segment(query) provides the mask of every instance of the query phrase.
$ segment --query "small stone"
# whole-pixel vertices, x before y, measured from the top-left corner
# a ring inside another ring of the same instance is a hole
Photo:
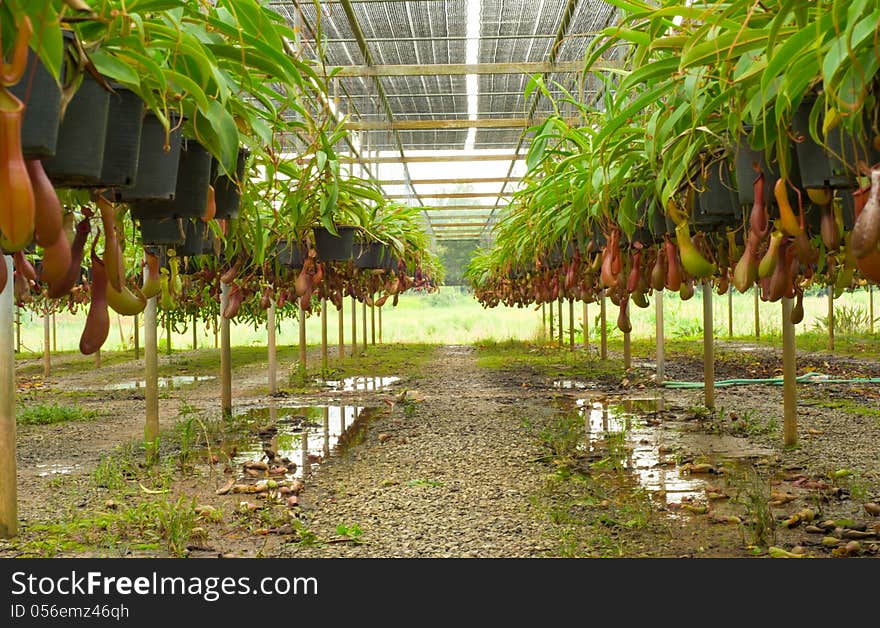
[[[391,435],[387,433],[383,433],[378,434],[378,439],[380,443],[384,443],[391,439]]]

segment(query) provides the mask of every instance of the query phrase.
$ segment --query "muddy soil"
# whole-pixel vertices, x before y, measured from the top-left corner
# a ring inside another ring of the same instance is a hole
[[[344,446],[300,462],[297,480],[260,471],[245,478],[237,449],[260,444],[281,422],[260,423],[233,441],[210,441],[211,450],[175,472],[160,491],[153,492],[148,481],[131,477],[123,493],[100,487],[93,478],[101,459],[124,443],[139,441],[143,428],[143,392],[101,389],[139,376],[141,365],[131,360],[109,361],[99,369],[82,369],[79,355],[56,359],[56,376],[44,381],[35,374],[36,362],[19,365],[19,390],[24,399],[80,405],[100,411],[99,420],[18,428],[19,499],[22,537],[0,545],[0,556],[32,555],[40,523],[77,520],[151,500],[188,500],[217,512],[186,550],[190,556],[427,557],[677,556],[763,556],[770,545],[818,556],[876,555],[880,526],[862,504],[880,501],[880,388],[875,384],[805,384],[799,387],[800,448],[782,449],[782,392],[779,386],[753,385],[717,389],[717,413],[700,412],[700,390],[656,389],[645,360],[622,379],[608,377],[564,387],[553,384],[566,375],[519,368],[492,370],[479,367],[473,347],[444,346],[414,372],[363,373],[402,378],[379,390],[309,390],[272,399],[266,393],[266,365],[257,363],[238,366],[234,374],[235,407],[346,405],[366,409]],[[159,392],[162,428],[172,428],[185,402],[190,416],[218,417],[219,381],[209,380]],[[720,343],[716,377],[777,377],[782,359],[773,349]],[[815,371],[841,378],[879,376],[879,365],[830,355],[798,356],[799,372]],[[48,555],[166,556],[167,547],[117,543],[107,547],[58,545]],[[564,457],[547,450],[560,429],[559,417],[573,415],[587,431]],[[276,477],[293,490],[217,494],[217,489],[233,484],[266,482]],[[699,380],[703,372],[695,358],[679,357],[667,364],[672,379]],[[176,373],[186,374],[195,356],[182,352],[160,360]],[[663,401],[631,405],[633,398]]]

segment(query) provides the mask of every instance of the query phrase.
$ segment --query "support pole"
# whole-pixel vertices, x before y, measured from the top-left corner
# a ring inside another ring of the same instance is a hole
[[[52,320],[52,351],[57,353],[57,339],[56,316],[54,310],[51,316]]]
[[[547,319],[546,304],[542,303],[541,305],[542,319],[542,334],[543,338],[547,339]]]
[[[214,336],[214,347],[216,350],[219,346],[218,337],[219,323],[219,319],[217,315],[215,315]]]
[[[171,327],[170,314],[167,310],[164,314],[165,327],[166,333],[166,352],[168,356],[172,355]]]
[[[562,305],[563,299],[560,297],[557,302],[558,306],[558,340],[560,348],[564,347],[563,346],[563,312]]]
[[[379,344],[383,344],[383,332],[382,311],[382,307],[378,307],[378,318],[379,340]]]
[[[321,299],[321,351],[322,379],[324,376],[328,369],[328,336],[327,313],[327,303],[326,299]]]
[[[728,320],[728,338],[732,340],[733,334],[733,287],[729,285],[727,290]]]
[[[101,350],[99,349],[95,352],[94,356],[94,360],[95,368],[98,369],[101,367],[101,361],[102,359],[101,354]]]
[[[16,340],[15,351],[17,353],[21,353],[21,310],[16,307],[15,312]],[[6,282],[10,284],[11,280],[12,274],[8,274],[10,279]]]
[[[376,342],[376,311],[375,304],[370,305],[371,315],[371,345],[375,346]],[[371,295],[371,299],[375,297],[375,295]]]
[[[299,303],[298,315],[299,327],[299,376],[301,384],[305,382],[307,370],[307,357],[306,334],[306,320],[305,311],[300,301]]]
[[[555,337],[554,329],[554,311],[552,302],[548,306],[549,314],[549,343],[553,341]]]
[[[575,347],[574,340],[574,301],[570,297],[569,302],[569,339],[570,351],[573,352]]]
[[[135,361],[139,360],[140,346],[140,317],[136,314],[134,317],[133,333],[134,339],[134,347]]]
[[[143,318],[144,324],[145,383],[145,402],[146,416],[144,434],[145,440],[148,444],[148,452],[154,451],[153,447],[158,437],[159,429],[158,384],[158,296],[148,299]],[[145,278],[148,272],[145,267]],[[149,453],[148,458],[153,455]]]
[[[16,396],[15,377],[15,356],[12,332],[8,335],[3,332],[0,336],[0,538],[11,538],[18,535],[17,486],[16,451],[16,430],[15,401]],[[0,263],[5,264],[8,279],[4,288],[0,295],[0,329],[12,330],[15,323],[15,318],[12,256],[0,256]]]
[[[827,288],[827,317],[828,343],[829,351],[835,351],[835,336],[834,301],[833,286],[829,285]]]
[[[783,361],[783,392],[784,414],[784,445],[788,447],[795,446],[798,440],[797,413],[796,364],[795,333],[795,327],[791,322],[791,314],[793,307],[793,300],[788,298],[782,298]]]
[[[356,299],[353,295],[351,298],[352,305],[351,312],[351,327],[352,329],[351,354],[353,358],[357,355],[357,319],[356,321],[357,303]]]
[[[343,362],[345,353],[344,344],[344,298],[340,300],[340,307],[337,311],[338,325],[338,356],[339,362]]]
[[[600,303],[600,322],[601,326],[600,347],[600,357],[603,361],[607,359],[607,335],[606,312],[606,298],[603,293]]]
[[[195,312],[192,317],[192,347],[193,351],[197,351],[197,317]]]
[[[585,351],[589,352],[589,344],[588,311],[588,305],[586,299],[582,305],[582,312],[583,322],[582,326],[583,332],[583,346]]]
[[[362,304],[362,351],[363,355],[367,355],[367,346],[368,342],[367,333],[367,306],[365,300]]]
[[[707,408],[714,409],[715,405],[714,340],[713,325],[712,286],[708,280],[704,280],[702,285],[703,309],[704,374],[704,382],[705,404]]]
[[[869,330],[872,335],[874,334],[874,309],[873,288],[873,284],[869,283],[868,285],[869,299]]]
[[[232,414],[231,350],[230,337],[230,320],[222,316],[220,318],[220,343],[221,393],[221,409],[223,416],[228,417]],[[221,282],[221,299],[220,312],[226,311],[228,305],[230,289],[230,285],[225,283]]]
[[[655,291],[655,329],[656,351],[656,377],[658,385],[665,380],[665,358],[663,310],[664,290]]]
[[[632,365],[631,360],[632,360],[631,351],[631,336],[630,332],[625,332],[623,335],[623,365],[625,371],[629,371]]]
[[[43,352],[43,377],[45,378],[49,377],[51,369],[51,361],[50,342],[51,330],[49,309],[47,304],[44,310],[44,314],[43,321],[44,325]]]
[[[754,319],[755,339],[760,341],[760,329],[759,292],[760,288],[756,285],[754,288]]]
[[[269,394],[273,395],[277,394],[277,358],[276,335],[276,317],[275,302],[273,298],[267,311],[267,336],[268,364],[268,382]]]

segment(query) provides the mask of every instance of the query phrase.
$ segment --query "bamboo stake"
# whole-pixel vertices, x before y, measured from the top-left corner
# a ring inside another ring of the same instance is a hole
[[[356,321],[357,303],[356,298],[352,295],[351,300],[352,304],[351,313],[352,341],[352,345],[351,354],[354,358],[357,354],[357,319]]]
[[[625,371],[629,371],[632,365],[631,360],[632,359],[631,352],[631,335],[628,331],[623,334],[623,365]]]
[[[583,328],[583,346],[585,351],[589,352],[589,345],[588,322],[588,305],[585,299],[582,304]]]
[[[600,302],[600,322],[601,326],[600,347],[600,357],[603,361],[607,359],[607,335],[606,312],[606,299],[603,293]]]
[[[754,317],[755,339],[760,341],[760,322],[759,299],[759,287],[756,285],[754,288]]]
[[[829,285],[827,288],[827,310],[828,314],[827,319],[828,339],[829,351],[835,351],[835,334],[834,303],[833,286]]]
[[[48,379],[51,369],[50,344],[50,318],[48,304],[44,310],[44,314],[43,321],[44,325],[43,354],[43,377]]]
[[[307,370],[306,323],[305,311],[300,301],[298,311],[299,317],[299,374],[300,382],[304,384],[306,377]]]
[[[714,340],[712,298],[712,288],[711,283],[705,279],[702,285],[703,297],[703,319],[704,367],[704,382],[705,404],[707,408],[714,409],[715,405]]]
[[[338,358],[341,363],[344,359],[345,350],[344,347],[344,299],[340,299],[340,307],[337,311],[338,327]]]
[[[230,417],[232,413],[231,351],[230,338],[230,320],[221,316],[220,321],[220,340],[221,344],[220,353],[221,383],[221,408],[222,414],[226,417]],[[229,284],[221,283],[221,297],[220,312],[226,311],[228,305],[230,289]]]
[[[729,286],[727,291],[728,319],[728,338],[732,339],[733,335],[733,288]]]
[[[140,344],[140,317],[136,314],[134,317],[134,345],[135,361],[139,360]]]
[[[328,369],[328,337],[327,314],[327,303],[326,299],[321,299],[321,351],[322,379],[324,376]]]
[[[152,457],[158,437],[159,429],[158,386],[158,296],[148,299],[143,318],[144,322],[145,383],[145,400],[146,416],[144,433],[145,439],[148,444],[148,458]],[[144,273],[146,278],[148,272],[145,267]]]
[[[193,351],[197,351],[197,317],[195,312],[192,317],[192,347]]]
[[[367,355],[367,346],[368,342],[367,331],[367,306],[365,300],[362,304],[362,351],[363,355]]]
[[[376,342],[376,311],[375,304],[370,306],[371,316],[371,345],[375,346]],[[375,297],[375,295],[371,295],[371,299]]]
[[[782,298],[783,359],[783,392],[784,414],[784,445],[788,447],[795,446],[798,440],[797,411],[796,366],[795,327],[791,322],[791,314],[793,307],[793,300],[788,298]]]
[[[101,350],[99,349],[95,352],[94,356],[94,360],[95,368],[98,369],[101,367]]]
[[[555,337],[554,328],[554,313],[552,301],[548,307],[549,313],[549,343],[553,341]]]
[[[11,538],[18,535],[16,441],[16,417],[15,356],[12,332],[8,335],[0,332],[0,538]],[[15,324],[16,316],[14,305],[13,268],[11,255],[0,256],[0,262],[6,265],[7,276],[9,279],[0,295],[0,327],[11,330]]]
[[[543,338],[547,339],[547,321],[546,304],[542,303],[541,305],[542,319],[542,334]]]
[[[275,395],[277,392],[277,357],[276,334],[276,317],[275,302],[272,298],[267,313],[267,326],[268,374],[269,395]]]
[[[665,344],[663,314],[663,310],[664,290],[655,291],[655,328],[656,350],[656,378],[658,384],[663,382],[665,378]]]
[[[15,313],[16,337],[16,345],[15,352],[20,354],[21,350],[21,312],[19,308],[16,308]],[[8,277],[12,277],[11,273]]]
[[[52,319],[52,351],[57,353],[57,339],[56,316],[54,310],[51,315]]]
[[[869,330],[872,335],[874,334],[874,309],[873,288],[873,284],[869,283],[868,285],[869,299],[869,319],[870,317],[869,326],[870,326]]]
[[[378,307],[378,319],[379,339],[379,343],[382,344],[383,342],[383,332],[382,311],[382,307]]]
[[[562,348],[563,346],[563,312],[562,305],[563,299],[560,297],[557,302],[558,306],[558,337],[559,347]]]
[[[570,351],[574,352],[575,347],[574,340],[574,301],[570,297],[569,302],[569,339]]]

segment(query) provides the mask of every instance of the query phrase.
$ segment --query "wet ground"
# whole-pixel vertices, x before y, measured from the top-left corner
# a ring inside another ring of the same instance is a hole
[[[478,366],[478,351],[468,346],[444,346],[417,370],[354,374],[274,397],[266,396],[265,365],[243,365],[235,372],[235,417],[222,421],[217,413],[218,383],[212,375],[169,377],[160,399],[163,427],[177,435],[173,449],[163,450],[164,467],[144,470],[130,446],[121,459],[118,446],[140,440],[144,399],[136,384],[138,365],[127,361],[101,368],[100,374],[71,372],[47,381],[22,373],[18,387],[27,403],[37,398],[100,410],[99,420],[19,427],[19,494],[23,533],[19,543],[0,544],[0,555],[169,555],[165,542],[135,542],[144,529],[121,528],[124,541],[101,548],[90,539],[34,550],[47,522],[84,520],[102,513],[175,504],[194,509],[198,531],[180,552],[194,556],[406,556],[410,557],[495,556],[748,556],[784,552],[817,556],[877,556],[880,520],[870,506],[880,500],[880,385],[862,382],[806,383],[799,387],[801,447],[788,451],[781,447],[781,387],[756,384],[718,389],[716,413],[701,408],[701,390],[656,388],[646,361],[635,361],[635,371],[593,378],[567,376],[565,366],[542,370],[519,367],[491,369]],[[777,377],[781,359],[770,348],[719,344],[718,377]],[[877,364],[818,354],[799,357],[799,373],[814,371],[839,379],[877,377]],[[671,358],[666,369],[672,379],[695,380],[702,375],[696,357]],[[124,460],[118,486],[111,488],[107,459]]]

